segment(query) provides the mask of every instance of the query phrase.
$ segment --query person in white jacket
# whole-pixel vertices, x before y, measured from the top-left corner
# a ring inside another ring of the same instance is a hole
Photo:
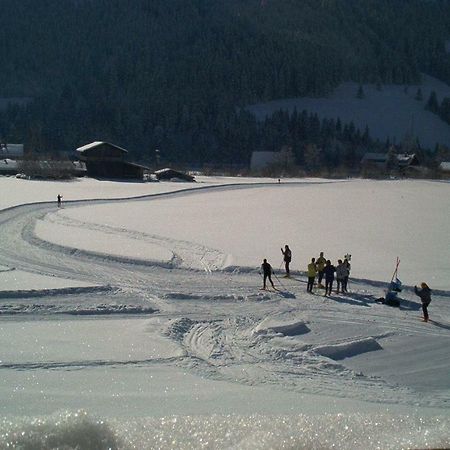
[[[346,266],[341,259],[338,259],[338,264],[336,268],[336,273],[337,289],[336,293],[342,292],[346,292],[346,288],[344,291],[345,281],[345,280],[348,275],[348,270]]]

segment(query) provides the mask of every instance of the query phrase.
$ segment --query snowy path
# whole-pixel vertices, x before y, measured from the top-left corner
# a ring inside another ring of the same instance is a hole
[[[48,372],[57,387],[55,395],[50,394],[49,413],[61,408],[60,397],[69,379],[76,384],[87,378],[96,387],[98,377],[104,378],[106,385],[93,392],[77,391],[63,397],[68,409],[82,405],[82,399],[96,412],[122,415],[107,402],[97,410],[89,395],[107,396],[108,385],[121,398],[129,415],[143,414],[143,404],[133,400],[133,389],[139,390],[156,409],[155,416],[167,410],[162,405],[158,411],[156,394],[146,392],[149,374],[154,374],[156,386],[190,386],[194,383],[215,399],[214,385],[232,394],[229,411],[246,413],[249,405],[238,401],[244,395],[253,396],[259,388],[270,399],[291,397],[296,400],[283,408],[299,413],[300,396],[314,396],[325,412],[334,398],[336,412],[340,407],[350,409],[349,403],[377,411],[418,411],[426,415],[447,415],[450,402],[448,374],[450,370],[450,293],[442,290],[433,297],[432,309],[438,321],[427,324],[421,323],[418,299],[408,287],[402,294],[403,303],[400,309],[387,307],[374,302],[382,293],[382,284],[372,280],[351,280],[351,293],[327,298],[320,292],[307,295],[304,275],[296,271],[291,279],[275,278],[281,292],[260,291],[261,279],[256,270],[243,267],[228,268],[230,257],[224,250],[201,243],[73,216],[79,207],[99,205],[115,209],[123,200],[69,202],[61,212],[52,203],[32,204],[0,211],[0,284],[2,274],[26,273],[44,280],[41,288],[12,290],[0,285],[0,371],[4,381],[0,389],[7,399],[0,411],[26,414],[29,403],[42,401],[35,388],[49,383],[46,379]],[[111,243],[111,252],[106,252],[103,244],[98,247],[82,244],[77,248],[58,241],[61,234],[74,242],[81,237]],[[49,277],[66,280],[69,287],[45,288]],[[145,250],[139,258],[124,248],[131,240]],[[197,191],[159,195],[169,201],[185,196],[199,196]],[[221,191],[256,189],[254,185],[221,187]],[[176,406],[175,397],[169,400],[174,413],[186,413],[186,407]],[[196,412],[218,413],[218,406],[204,406]],[[262,402],[254,409],[267,414],[267,403]],[[9,388],[17,379],[22,389],[12,392]],[[277,404],[272,411],[283,412],[282,404]],[[56,381],[55,372],[62,373],[62,381]],[[119,388],[115,373],[122,380]],[[131,385],[124,389],[127,378]]]

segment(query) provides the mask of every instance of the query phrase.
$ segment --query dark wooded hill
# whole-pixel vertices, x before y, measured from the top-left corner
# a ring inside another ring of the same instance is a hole
[[[355,151],[347,147],[376,145],[364,130],[355,130],[352,124],[343,124],[317,123],[316,118],[298,114],[290,120],[290,129],[284,132],[273,125],[279,118],[261,124],[242,106],[274,99],[324,95],[344,81],[383,83],[418,83],[422,71],[450,83],[450,59],[445,46],[450,34],[450,1],[396,0],[136,0],[3,0],[0,11],[2,44],[0,48],[0,97],[32,97],[27,106],[12,105],[0,114],[0,138],[10,142],[25,142],[29,148],[49,151],[68,150],[94,140],[107,140],[128,148],[136,159],[151,160],[157,147],[164,160],[186,162],[247,163],[252,150],[278,149],[285,145],[294,146],[297,159],[301,161],[301,151],[310,141],[320,145],[334,126],[333,139],[343,143],[336,151],[347,151],[347,161]]]

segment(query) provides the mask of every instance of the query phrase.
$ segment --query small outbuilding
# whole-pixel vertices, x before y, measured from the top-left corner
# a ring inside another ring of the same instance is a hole
[[[165,169],[158,170],[154,172],[154,174],[158,180],[179,181],[190,182],[194,182],[195,178],[192,176],[183,172],[175,170],[169,168],[165,168]]]
[[[88,176],[110,178],[143,179],[145,174],[149,172],[149,168],[145,166],[130,162],[125,160],[128,151],[116,145],[106,142],[100,141],[96,141],[85,145],[76,149],[79,155],[79,159],[86,164],[86,167]]]
[[[439,171],[442,176],[446,178],[450,178],[450,162],[441,162],[439,166]]]

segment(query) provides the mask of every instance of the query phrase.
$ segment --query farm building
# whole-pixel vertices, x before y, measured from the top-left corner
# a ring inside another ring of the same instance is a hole
[[[365,153],[361,161],[362,167],[370,167],[385,170],[387,170],[389,161],[389,153],[369,153]],[[393,159],[391,163],[393,168],[403,171],[411,167],[418,167],[420,164],[418,159],[415,154],[393,154]]]
[[[439,166],[439,170],[442,176],[446,178],[450,178],[450,162],[441,162]]]
[[[177,171],[169,168],[165,168],[165,169],[158,170],[154,172],[154,174],[158,180],[183,181],[192,182],[196,181],[195,180],[194,177],[183,172]]]
[[[87,172],[88,176],[95,177],[114,178],[143,179],[145,173],[149,172],[149,168],[145,166],[129,162],[124,159],[128,151],[116,145],[107,142],[97,141],[75,149],[78,152],[80,160],[86,164]]]

